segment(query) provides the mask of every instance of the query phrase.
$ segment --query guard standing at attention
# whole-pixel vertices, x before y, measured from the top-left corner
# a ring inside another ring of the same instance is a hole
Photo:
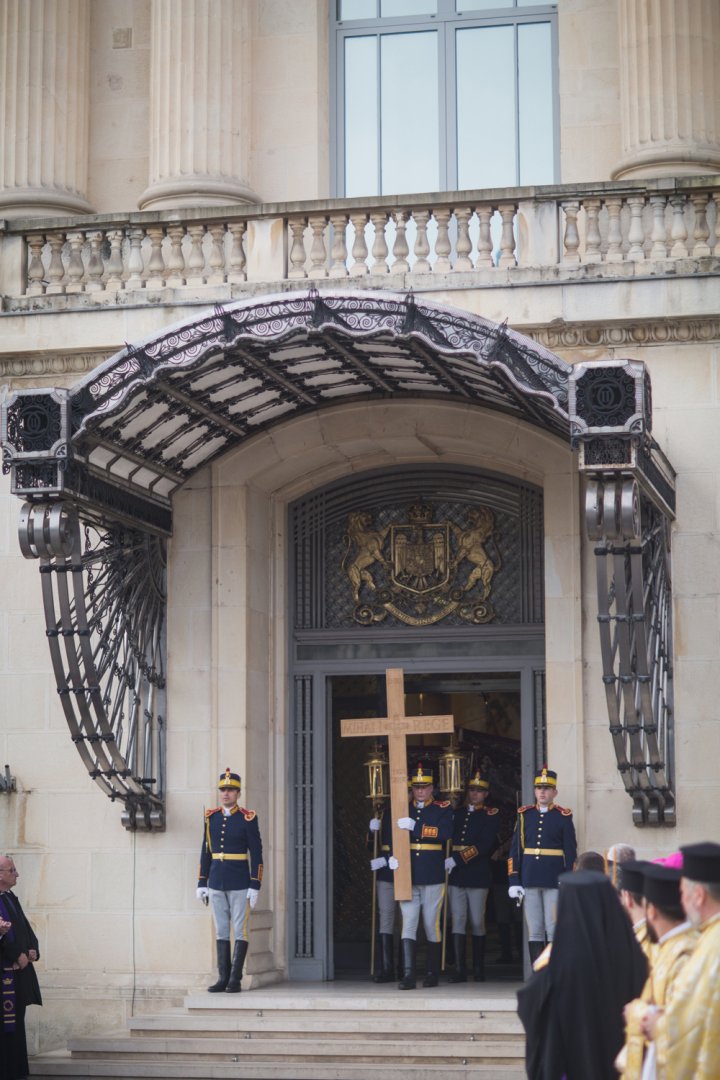
[[[227,768],[219,780],[221,806],[206,811],[197,890],[197,897],[207,903],[209,898],[216,930],[218,981],[207,988],[209,992],[240,993],[243,968],[248,948],[248,923],[250,911],[256,906],[263,875],[262,844],[256,812],[237,806],[242,784],[240,776]],[[231,963],[230,934],[231,922],[235,941]]]
[[[528,931],[528,947],[532,964],[544,950],[546,936],[548,942],[553,940],[557,909],[558,879],[560,874],[573,869],[577,854],[577,843],[571,811],[554,803],[557,787],[557,774],[543,765],[534,782],[536,804],[519,807],[508,863],[509,896],[513,899],[524,899],[525,915]]]
[[[433,800],[433,772],[420,763],[410,778],[412,794],[407,816],[398,819],[398,827],[410,831],[412,900],[401,901],[403,974],[398,988],[404,990],[414,989],[416,985],[416,938],[419,919],[422,912],[427,945],[427,967],[423,987],[438,986],[441,954],[440,914],[445,888],[445,846],[452,836],[452,810],[449,802]],[[399,864],[392,854],[388,860],[390,869],[395,870]]]
[[[379,854],[370,860],[370,869],[375,872],[375,882],[378,917],[378,937],[379,941],[378,960],[373,978],[374,983],[386,983],[394,980],[393,942],[396,902],[394,896],[394,879],[393,872],[389,867],[392,838],[390,809],[383,809],[378,816],[370,818],[368,847],[373,848],[372,835],[379,832]]]
[[[452,852],[445,865],[449,875],[449,901],[456,960],[455,973],[449,977],[449,983],[467,982],[466,953],[466,925],[469,912],[472,935],[473,978],[477,981],[485,981],[485,911],[488,893],[492,881],[490,857],[498,846],[499,812],[497,808],[484,806],[489,792],[489,783],[478,770],[467,784],[467,804],[454,812]]]

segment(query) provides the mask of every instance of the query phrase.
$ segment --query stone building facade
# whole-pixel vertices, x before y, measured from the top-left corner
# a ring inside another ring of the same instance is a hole
[[[341,872],[333,836],[332,680],[377,678],[387,666],[403,665],[422,697],[422,677],[510,679],[518,708],[518,796],[527,800],[540,754],[560,773],[561,802],[573,808],[582,850],[630,841],[647,858],[717,833],[717,761],[720,750],[720,12],[714,0],[559,0],[557,4],[456,5],[408,0],[385,8],[348,0],[2,0],[0,4],[0,380],[4,400],[1,494],[0,741],[16,789],[3,795],[2,847],[16,854],[19,889],[42,943],[44,1006],[32,1019],[35,1048],[121,1022],[133,1010],[176,1004],[188,986],[202,986],[212,963],[211,928],[194,890],[203,806],[213,805],[216,775],[228,764],[243,773],[244,801],[259,812],[267,875],[254,920],[249,986],[285,978],[332,978],[332,875]],[[120,579],[104,596],[118,652],[100,652],[105,703],[83,713],[91,662],[79,651],[53,653],[53,635],[65,601],[70,626],[82,604],[55,593],[56,613],[45,612],[38,558],[23,558],[17,532],[23,491],[31,507],[20,525],[26,552],[74,574],[72,507],[79,508],[88,617],[101,627],[102,546],[114,548]],[[392,583],[381,581],[379,558],[357,585],[348,570],[382,529],[382,544],[409,527],[403,492],[426,501],[446,539],[436,590],[415,584],[412,611],[397,613],[400,555],[384,546]],[[449,576],[478,505],[493,507],[499,556],[486,594],[465,620]],[[139,627],[121,603],[123,569],[135,566],[127,530],[141,526],[148,595],[157,586],[156,620]],[[412,63],[395,48],[434,45],[445,34],[436,76],[445,112],[423,114],[412,89]],[[517,95],[504,131],[473,78],[507,47],[509,85]],[[499,539],[523,498],[536,499],[537,548]],[[627,406],[601,414],[586,406],[593,371],[605,374]],[[546,27],[545,68],[523,67],[525,27]],[[372,190],[352,181],[353,150],[363,138],[379,180]],[[402,189],[389,188],[392,161],[407,159]],[[416,176],[464,184],[417,191]],[[482,161],[513,157],[503,181]],[[426,618],[441,593],[453,618]],[[524,112],[536,86],[547,112]],[[353,50],[368,49],[359,86]],[[46,426],[57,421],[57,435],[42,442]]]

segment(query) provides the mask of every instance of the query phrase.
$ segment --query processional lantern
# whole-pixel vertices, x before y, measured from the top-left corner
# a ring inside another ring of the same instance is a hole
[[[468,774],[469,764],[468,755],[457,747],[456,738],[452,733],[448,747],[441,755],[439,761],[439,788],[444,795],[450,797],[460,797],[464,792]]]
[[[388,757],[385,751],[380,744],[376,744],[373,752],[365,763],[367,778],[367,786],[368,792],[366,797],[372,800],[375,805],[381,804],[390,797]]]

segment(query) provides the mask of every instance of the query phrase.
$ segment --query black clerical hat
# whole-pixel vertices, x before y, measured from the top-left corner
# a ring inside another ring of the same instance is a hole
[[[671,908],[680,906],[680,884],[681,872],[676,869],[652,863],[645,867],[643,874],[642,895],[650,902],[664,908]]]
[[[704,842],[685,846],[680,849],[683,856],[683,865],[682,876],[694,881],[702,883],[720,883],[720,844],[712,842]]]
[[[632,860],[628,860],[619,865],[619,888],[629,892],[642,895],[643,885],[643,875],[646,868],[652,864],[646,861]]]

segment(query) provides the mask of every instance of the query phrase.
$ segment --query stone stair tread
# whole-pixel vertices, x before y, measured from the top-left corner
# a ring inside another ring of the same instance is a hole
[[[440,995],[437,989],[402,992],[382,988],[345,993],[329,990],[325,993],[312,992],[313,1012],[377,1011],[382,1014],[390,1011],[411,1012],[426,1011],[449,1012],[516,1012],[517,1003],[516,994],[518,983],[503,989],[504,993],[495,992],[487,997],[472,984],[461,984],[457,987],[443,986]],[[305,1011],[309,1007],[306,993],[299,989],[292,992],[285,990],[261,990],[233,995],[188,994],[184,999],[184,1008],[190,1011],[239,1010]]]
[[[404,1016],[382,1014],[370,1017],[361,1014],[348,1016],[322,1016],[291,1013],[285,1016],[244,1014],[192,1015],[182,1013],[175,1016],[162,1015],[132,1018],[128,1025],[131,1032],[139,1036],[150,1036],[184,1031],[196,1037],[214,1038],[218,1033],[281,1032],[304,1035],[311,1038],[323,1033],[333,1037],[363,1033],[365,1037],[380,1037],[401,1030],[407,1035],[411,1030],[413,1038],[428,1037],[428,1017],[423,1017],[423,1024],[413,1031],[412,1019]],[[522,1026],[516,1015],[496,1013],[488,1016],[461,1017],[442,1015],[437,1017],[436,1026],[438,1033],[462,1035],[467,1034],[486,1036],[490,1034],[523,1034]]]

